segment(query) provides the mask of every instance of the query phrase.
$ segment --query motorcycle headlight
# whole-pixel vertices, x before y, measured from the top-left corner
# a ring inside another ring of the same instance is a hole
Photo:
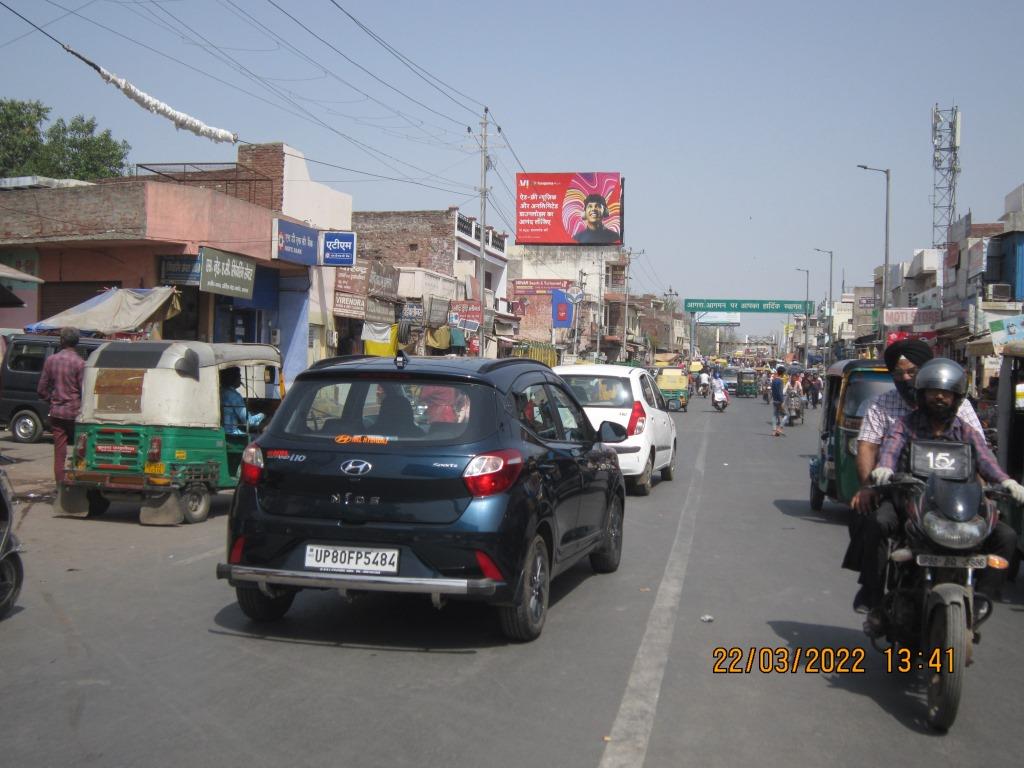
[[[847,450],[850,455],[856,456],[858,448],[858,441],[857,437],[851,437],[847,442]]]
[[[986,522],[982,517],[978,516],[967,522],[959,522],[951,521],[941,517],[934,512],[927,512],[922,521],[922,527],[924,531],[933,541],[942,546],[953,549],[968,549],[978,545],[988,536],[988,527]]]

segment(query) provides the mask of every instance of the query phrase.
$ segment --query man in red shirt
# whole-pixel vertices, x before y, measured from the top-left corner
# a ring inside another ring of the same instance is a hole
[[[74,439],[75,421],[81,408],[82,381],[85,364],[75,349],[79,341],[78,329],[67,327],[60,331],[61,350],[45,360],[37,391],[39,397],[50,404],[49,415],[54,442],[54,475],[58,488],[64,479],[64,467],[68,443]]]

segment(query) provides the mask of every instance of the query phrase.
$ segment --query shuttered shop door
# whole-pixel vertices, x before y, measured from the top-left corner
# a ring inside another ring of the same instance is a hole
[[[54,282],[41,285],[40,319],[46,319],[96,296],[105,288],[116,287],[121,287],[120,281],[105,281],[101,282]]]

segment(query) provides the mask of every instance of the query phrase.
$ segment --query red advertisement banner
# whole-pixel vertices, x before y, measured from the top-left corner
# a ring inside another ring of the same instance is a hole
[[[516,174],[516,243],[523,244],[566,245],[617,245],[623,242],[624,222],[623,181],[619,173],[610,172],[590,173],[528,173]]]

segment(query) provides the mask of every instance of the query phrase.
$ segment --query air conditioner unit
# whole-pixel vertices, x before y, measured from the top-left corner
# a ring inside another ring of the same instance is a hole
[[[1003,283],[993,283],[985,286],[985,300],[990,301],[994,301],[1007,302],[1012,300],[1011,285]]]
[[[270,345],[280,346],[280,329],[275,328],[270,330]]]

